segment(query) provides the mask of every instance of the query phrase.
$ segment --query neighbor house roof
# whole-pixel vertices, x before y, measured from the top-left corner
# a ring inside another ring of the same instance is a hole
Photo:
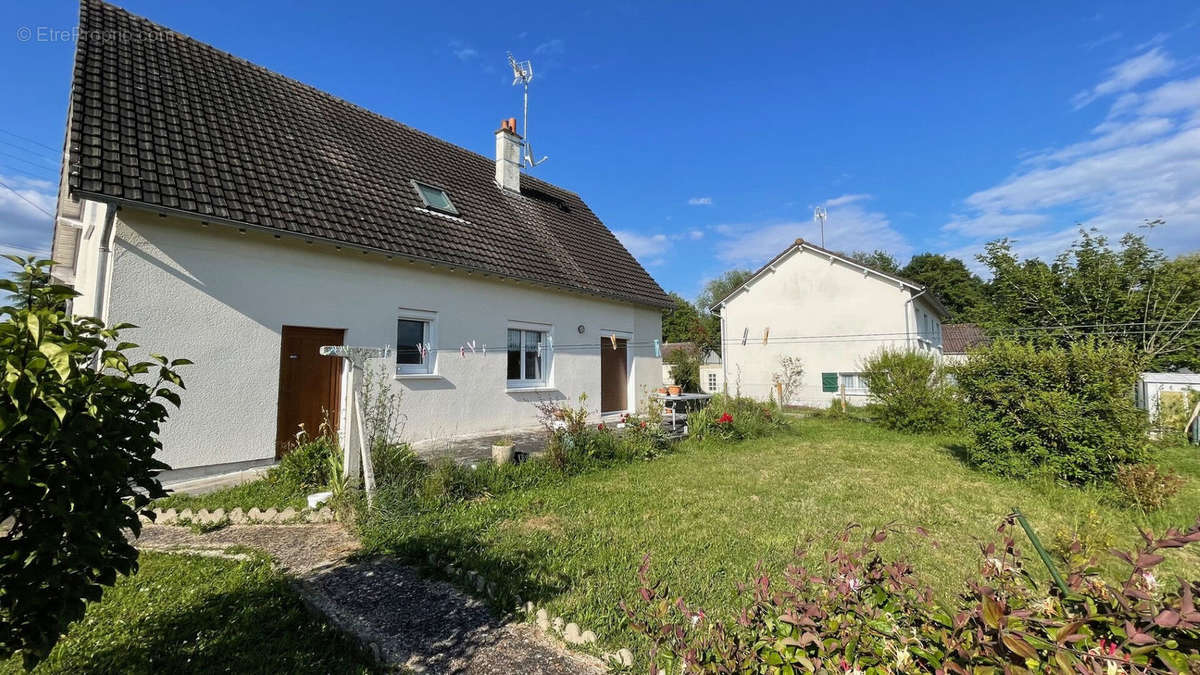
[[[880,277],[887,279],[918,292],[926,291],[926,287],[916,282],[897,275],[863,263],[841,253],[829,250],[806,241],[798,237],[794,242],[753,273],[747,280],[718,301],[711,309],[715,310],[743,289],[751,284],[783,258],[795,250],[809,250],[870,272]],[[922,297],[927,299],[941,317],[949,317],[949,312],[935,295],[931,292],[927,292]]]
[[[519,193],[497,187],[494,161],[179,34],[99,0],[82,0],[69,121],[69,186],[73,196],[355,247],[388,255],[652,306],[671,306],[670,298],[576,194],[524,174]],[[451,217],[426,209],[411,181],[415,180],[445,189],[459,214]],[[480,129],[490,146],[492,134]]]
[[[961,323],[957,324],[942,324],[942,336],[943,354],[950,355],[959,355],[966,354],[971,347],[987,343],[988,339],[980,327],[973,323]]]

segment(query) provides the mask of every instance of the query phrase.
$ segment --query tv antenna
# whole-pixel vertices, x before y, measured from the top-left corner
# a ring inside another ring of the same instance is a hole
[[[827,217],[827,210],[823,207],[819,206],[814,209],[814,222],[818,222],[820,225],[821,247],[825,248],[824,228]]]
[[[528,60],[518,62],[509,51],[507,57],[514,74],[513,85],[522,84],[524,89],[523,106],[523,122],[522,139],[523,155],[522,162],[524,166],[531,168],[537,166],[547,160],[547,155],[535,161],[529,140],[528,129],[528,104],[529,84],[533,78],[532,63]]]

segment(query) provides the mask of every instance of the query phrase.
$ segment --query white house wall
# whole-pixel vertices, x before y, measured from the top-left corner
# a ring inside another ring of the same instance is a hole
[[[796,250],[776,262],[774,266],[725,303],[722,309],[726,390],[765,400],[773,394],[772,375],[780,370],[779,361],[782,356],[800,357],[804,371],[802,383],[791,399],[791,404],[825,406],[839,394],[822,391],[822,372],[858,373],[864,358],[882,348],[922,348],[918,335],[921,312],[937,317],[937,311],[921,297],[910,303],[912,289],[848,264],[808,250]],[[924,345],[936,355],[940,355],[940,327],[935,323]],[[864,403],[867,395],[848,391],[848,399],[853,403]],[[767,344],[763,345],[763,331],[769,328]]]
[[[118,215],[108,319],[141,326],[124,336],[147,350],[196,362],[181,372],[187,386],[182,405],[164,426],[162,459],[177,469],[273,459],[276,430],[281,326],[288,325],[345,329],[345,344],[360,346],[395,345],[398,308],[437,312],[436,377],[392,379],[407,417],[404,440],[419,441],[525,428],[536,424],[535,402],[546,397],[573,401],[584,392],[593,411],[600,405],[600,339],[612,331],[630,339],[629,404],[636,405],[661,379],[661,360],[654,356],[652,342],[661,336],[660,310],[431,268],[321,244],[310,245],[251,231],[243,235],[229,228],[123,209]],[[549,324],[554,347],[548,391],[506,392],[506,332],[510,321]],[[460,357],[459,346],[473,339],[480,353]]]

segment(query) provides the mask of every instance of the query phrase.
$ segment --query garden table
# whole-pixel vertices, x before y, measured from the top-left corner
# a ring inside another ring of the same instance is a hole
[[[672,432],[676,429],[678,408],[679,404],[683,404],[685,419],[691,403],[698,402],[702,402],[706,405],[708,400],[712,398],[712,394],[696,393],[683,393],[676,395],[663,394],[655,392],[650,396],[654,399],[662,401],[670,410],[670,420]],[[703,405],[697,405],[696,407],[703,407]]]

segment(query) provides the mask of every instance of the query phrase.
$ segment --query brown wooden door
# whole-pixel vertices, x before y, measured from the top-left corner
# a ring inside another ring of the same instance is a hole
[[[601,343],[601,413],[625,411],[628,407],[627,402],[627,341],[623,339],[617,339],[617,348],[613,349],[611,338],[604,337]]]
[[[338,421],[342,359],[338,357],[323,356],[318,353],[321,346],[343,344],[344,329],[336,329],[283,326],[281,336],[280,376],[276,444],[276,458],[282,457],[293,442],[301,424],[311,434],[317,433],[327,410],[331,422],[336,429]]]

